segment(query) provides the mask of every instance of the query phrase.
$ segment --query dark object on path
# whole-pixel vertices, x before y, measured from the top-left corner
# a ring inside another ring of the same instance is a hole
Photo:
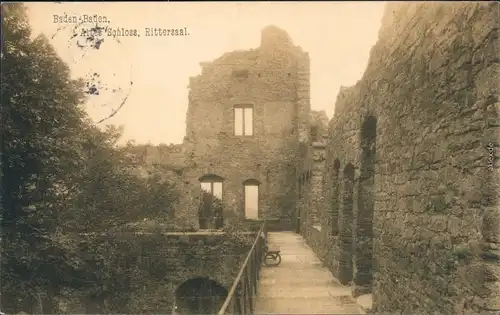
[[[270,251],[267,245],[264,249],[264,264],[267,266],[277,266],[281,263],[281,259],[280,250],[275,249],[271,250]]]

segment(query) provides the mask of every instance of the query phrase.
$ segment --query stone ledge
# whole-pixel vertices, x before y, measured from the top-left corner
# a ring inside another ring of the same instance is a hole
[[[326,148],[326,143],[317,141],[315,142],[313,142],[312,145],[313,148],[324,149]]]

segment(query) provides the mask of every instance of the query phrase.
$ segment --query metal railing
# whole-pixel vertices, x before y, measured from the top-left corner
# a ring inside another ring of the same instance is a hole
[[[264,221],[261,226],[254,242],[231,288],[226,299],[217,315],[233,314],[244,315],[253,314],[254,308],[254,302],[257,292],[257,287],[260,276],[260,269],[262,265],[265,242],[266,237],[267,239],[266,221]]]

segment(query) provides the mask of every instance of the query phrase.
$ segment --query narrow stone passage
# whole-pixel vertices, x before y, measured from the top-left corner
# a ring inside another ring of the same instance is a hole
[[[268,237],[269,248],[277,248],[281,249],[282,261],[278,267],[262,267],[254,314],[360,314],[364,314],[361,308],[351,296],[350,289],[339,283],[317,257],[301,236],[292,232],[269,232]]]

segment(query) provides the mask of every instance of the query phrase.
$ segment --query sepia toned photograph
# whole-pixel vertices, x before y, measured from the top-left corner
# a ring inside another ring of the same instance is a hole
[[[1,144],[0,315],[61,314],[272,315],[303,314],[359,314],[500,315],[500,83],[499,4],[493,1],[406,2],[358,1],[298,1],[68,2],[1,2]]]

